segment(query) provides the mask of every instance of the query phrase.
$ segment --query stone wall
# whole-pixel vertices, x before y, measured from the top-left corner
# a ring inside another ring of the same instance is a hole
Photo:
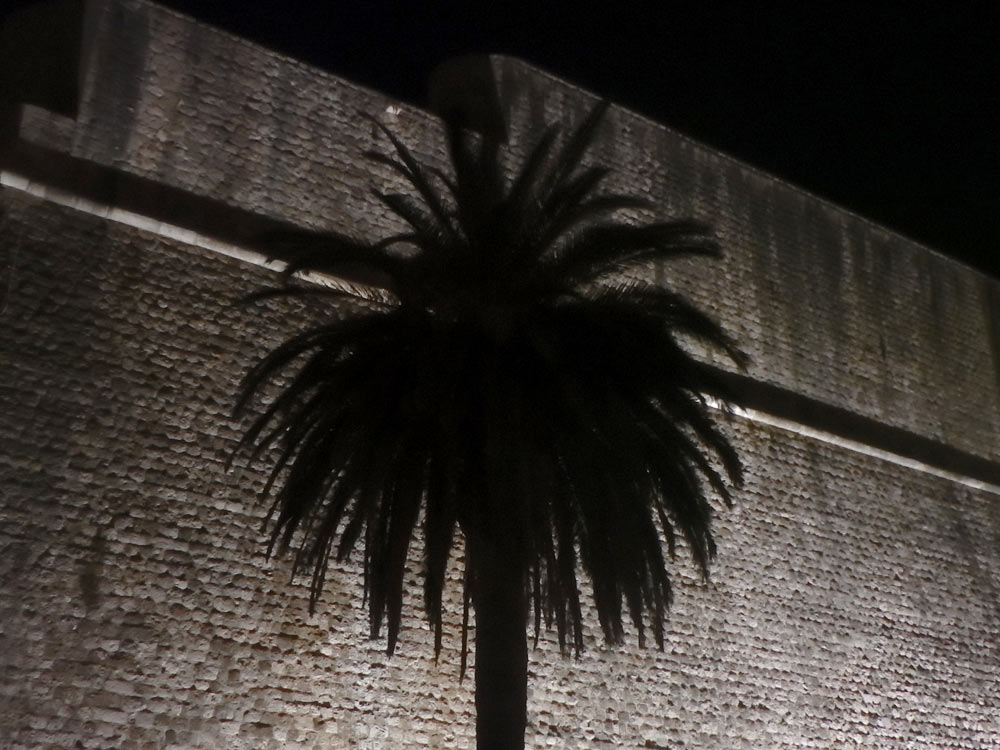
[[[996,282],[889,231],[627,110],[613,107],[593,159],[614,166],[620,184],[648,194],[667,216],[691,216],[711,223],[727,251],[723,265],[707,275],[700,263],[674,269],[673,280],[716,313],[747,345],[756,362],[753,377],[996,462],[1000,457],[1000,332],[996,324],[1000,303]],[[74,121],[33,108],[21,117],[19,136],[26,142],[255,214],[362,236],[381,236],[391,219],[369,193],[371,182],[385,183],[392,175],[357,156],[366,150],[385,145],[361,113],[382,119],[424,158],[444,160],[434,116],[139,0],[88,3],[88,38],[79,113]],[[524,137],[555,121],[568,125],[597,101],[592,95],[517,60],[491,57],[493,81],[515,152]],[[485,81],[479,65],[463,96],[474,99]]]
[[[175,201],[152,202],[156,220],[179,223],[206,206],[227,222],[263,217],[369,236],[384,233],[387,219],[368,199],[367,185],[386,177],[356,156],[378,142],[356,111],[376,113],[428,158],[441,158],[434,117],[144,2],[88,2],[81,103],[75,120],[36,108],[16,108],[1,152],[0,236],[0,748],[468,748],[473,734],[472,682],[458,683],[458,586],[452,584],[445,647],[437,663],[415,593],[395,657],[368,639],[357,568],[349,563],[331,574],[318,614],[309,616],[304,585],[288,582],[288,560],[263,558],[261,476],[255,469],[224,467],[240,427],[228,417],[235,386],[248,363],[317,311],[237,307],[234,300],[273,277],[266,268],[94,214],[94,184],[109,204],[133,206],[133,184]],[[900,452],[813,432],[803,422],[734,418],[728,423],[749,475],[735,508],[719,514],[720,554],[708,587],[684,559],[675,564],[677,592],[665,651],[605,647],[592,634],[582,658],[562,658],[550,638],[531,654],[529,748],[996,748],[1000,740],[1000,483],[935,475]],[[616,166],[631,188],[647,190],[666,212],[710,219],[727,249],[725,262],[668,268],[672,280],[712,309],[753,351],[752,379],[979,459],[989,481],[1000,456],[996,282],[627,111],[613,108],[596,158]],[[590,106],[591,96],[519,62],[500,58],[490,62],[515,152],[530,125],[572,118]],[[61,193],[11,177],[40,179],[47,163],[73,167]]]
[[[1000,457],[1000,302],[997,282],[873,223],[627,110],[613,107],[593,160],[615,167],[614,178],[626,189],[647,191],[666,216],[691,216],[713,226],[725,252],[722,266],[709,269],[697,262],[669,269],[670,280],[714,312],[745,343],[754,359],[752,378],[961,449],[996,462]],[[490,59],[507,126],[515,143],[550,121],[573,122],[597,102],[594,96],[517,60],[499,57]]]

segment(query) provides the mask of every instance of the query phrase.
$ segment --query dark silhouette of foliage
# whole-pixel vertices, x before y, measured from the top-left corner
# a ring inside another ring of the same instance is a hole
[[[367,155],[406,178],[410,193],[374,193],[409,228],[375,243],[308,231],[273,238],[275,247],[292,257],[282,285],[253,295],[254,300],[291,295],[328,296],[332,317],[283,343],[252,368],[242,384],[237,410],[243,413],[274,380],[287,377],[276,396],[257,412],[240,445],[272,465],[266,494],[273,495],[271,547],[294,550],[296,570],[312,573],[311,609],[317,604],[331,556],[340,561],[360,547],[372,637],[386,624],[390,655],[399,635],[405,564],[414,538],[422,538],[424,605],[439,650],[442,636],[442,591],[450,555],[458,539],[465,542],[466,575],[464,645],[470,604],[477,620],[477,673],[491,668],[485,650],[524,650],[529,604],[536,630],[554,626],[563,649],[584,647],[578,575],[581,568],[591,580],[600,627],[609,643],[622,640],[627,617],[643,643],[649,630],[662,647],[665,615],[672,597],[662,541],[672,556],[680,536],[704,575],[715,552],[707,488],[728,504],[727,479],[738,484],[741,463],[706,408],[703,392],[725,393],[721,382],[683,348],[677,336],[698,340],[743,366],[746,357],[716,323],[680,295],[646,280],[650,267],[681,256],[719,253],[705,226],[689,220],[634,224],[622,214],[651,208],[645,199],[601,190],[608,169],[580,163],[607,108],[600,104],[568,138],[550,127],[508,180],[498,143],[448,124],[451,174],[424,165],[384,126],[396,153]],[[509,707],[499,693],[526,679],[526,656],[500,657],[514,665],[512,675],[476,677],[479,747],[523,746],[524,709],[523,686]],[[378,300],[294,280],[298,271],[373,281],[384,292]],[[515,725],[508,740],[485,740],[484,711],[520,714],[497,719]]]

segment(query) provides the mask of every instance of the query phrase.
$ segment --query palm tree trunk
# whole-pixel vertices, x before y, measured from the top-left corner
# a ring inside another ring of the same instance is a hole
[[[474,549],[473,602],[475,613],[475,689],[477,750],[523,750],[527,713],[527,638],[526,634],[527,602],[523,571],[517,560],[503,554],[501,547],[489,541],[479,540]]]

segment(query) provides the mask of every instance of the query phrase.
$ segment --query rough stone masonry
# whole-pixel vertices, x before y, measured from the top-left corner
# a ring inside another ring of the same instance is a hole
[[[7,99],[0,116],[0,749],[50,748],[468,748],[472,742],[472,683],[458,678],[458,586],[450,587],[453,618],[438,662],[415,594],[395,657],[368,639],[357,567],[349,563],[332,572],[318,614],[309,617],[304,584],[288,585],[288,560],[264,560],[260,473],[224,467],[240,428],[229,417],[234,389],[246,366],[312,314],[253,317],[232,303],[275,277],[251,239],[262,228],[292,224],[373,237],[384,235],[392,219],[370,199],[369,186],[392,178],[358,156],[381,143],[357,111],[379,117],[426,159],[444,160],[436,117],[141,0],[70,0],[21,23],[22,44],[3,44]],[[727,253],[722,263],[671,267],[669,280],[719,317],[755,358],[743,387],[748,407],[726,423],[748,467],[736,508],[719,513],[720,554],[708,587],[682,559],[675,566],[678,588],[665,650],[606,647],[593,635],[582,658],[563,658],[547,638],[531,654],[528,747],[755,749],[862,747],[1000,749],[1000,286],[996,281],[627,110],[613,107],[594,158],[615,167],[621,185],[649,195],[667,216],[691,216],[713,224]],[[519,61],[500,57],[458,63],[445,77],[444,99],[484,110],[515,150],[539,124],[569,121],[592,106],[594,96]],[[33,74],[23,34],[59,27],[68,65],[59,79]]]

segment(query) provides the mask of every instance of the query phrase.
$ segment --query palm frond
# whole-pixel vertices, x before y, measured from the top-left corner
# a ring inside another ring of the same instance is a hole
[[[369,155],[407,180],[413,193],[372,191],[409,229],[372,244],[311,231],[275,239],[290,266],[284,284],[249,296],[256,310],[268,311],[288,296],[331,307],[331,320],[288,339],[249,370],[238,393],[237,413],[253,414],[238,449],[271,467],[264,492],[272,498],[270,546],[295,553],[294,570],[310,574],[310,608],[317,606],[331,557],[344,562],[359,546],[373,637],[386,627],[388,652],[395,650],[400,629],[405,569],[416,541],[424,571],[424,605],[439,652],[443,634],[443,594],[454,543],[466,544],[462,672],[476,554],[469,544],[503,549],[532,606],[535,633],[554,626],[562,648],[584,648],[583,608],[577,579],[582,570],[591,580],[598,621],[607,641],[618,642],[628,629],[661,645],[672,591],[667,565],[682,542],[705,577],[714,553],[711,497],[730,503],[730,486],[740,483],[740,459],[706,404],[703,391],[724,395],[724,383],[684,348],[692,339],[744,368],[747,358],[717,322],[679,294],[647,282],[626,281],[621,274],[688,255],[717,256],[718,249],[705,225],[689,220],[631,224],[619,211],[651,208],[646,198],[603,191],[606,168],[581,166],[607,106],[601,103],[560,146],[557,129],[546,130],[510,179],[503,170],[497,142],[447,127],[452,175],[419,161],[401,140],[378,122],[394,153]],[[292,283],[291,274],[311,271],[375,279],[393,295],[378,305]]]
[[[368,115],[364,114],[380,131],[388,137],[401,161],[400,163],[390,158],[385,158],[378,152],[368,152],[369,158],[388,164],[406,178],[419,194],[442,227],[451,228],[448,212],[440,196],[433,186],[428,173],[434,174],[422,165],[411,153],[407,148],[383,123]]]

